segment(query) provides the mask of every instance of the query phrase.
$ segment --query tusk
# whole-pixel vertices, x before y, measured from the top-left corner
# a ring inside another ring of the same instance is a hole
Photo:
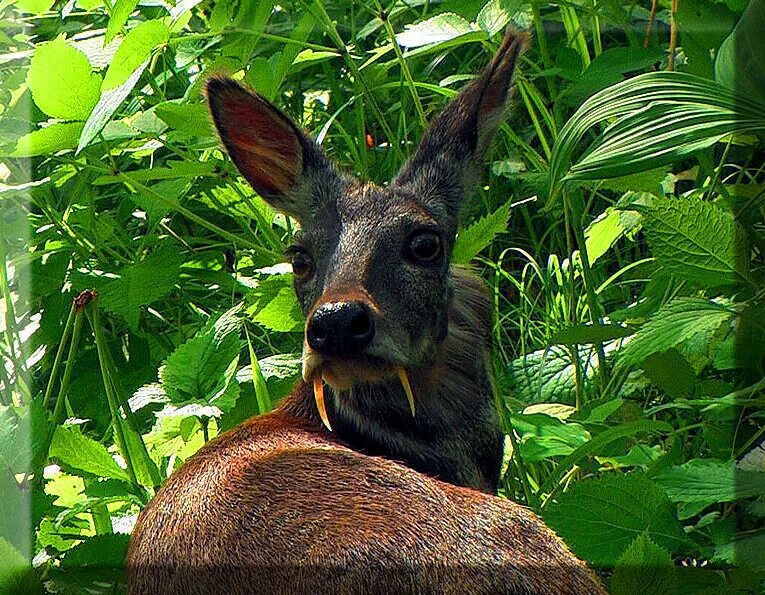
[[[398,368],[397,371],[400,380],[407,397],[412,417],[415,418],[415,405],[413,393],[411,387],[406,370],[403,368]]]
[[[324,395],[323,380],[321,374],[318,374],[314,377],[313,382],[314,396],[319,415],[324,426],[330,431],[333,431],[327,415],[325,404]]]

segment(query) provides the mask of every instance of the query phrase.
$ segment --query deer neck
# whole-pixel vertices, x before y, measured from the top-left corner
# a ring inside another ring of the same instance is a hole
[[[406,395],[398,379],[372,384],[360,384],[347,391],[336,392],[327,386],[325,401],[335,437],[355,450],[399,461],[414,469],[447,482],[490,492],[496,490],[501,465],[503,437],[494,406],[489,359],[489,334],[491,322],[491,308],[481,281],[467,271],[456,269],[452,271],[453,296],[449,308],[449,329],[431,365],[408,370],[416,407],[416,416],[412,416]],[[282,406],[290,414],[320,423],[313,399],[312,388],[301,382]]]

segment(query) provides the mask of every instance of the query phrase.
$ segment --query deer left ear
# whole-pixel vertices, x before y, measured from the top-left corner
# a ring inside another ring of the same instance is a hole
[[[273,207],[294,217],[301,222],[310,217],[317,207],[315,198],[325,193],[315,192],[315,185],[335,181],[337,177],[329,161],[318,146],[297,127],[287,116],[266,100],[231,79],[215,77],[207,81],[206,95],[215,126],[226,149],[239,170],[253,188]]]
[[[517,60],[528,44],[529,35],[509,29],[498,51],[479,76],[470,83],[451,101],[431,124],[425,133],[414,155],[392,183],[392,187],[407,190],[426,204],[431,205],[451,219],[456,232],[456,219],[465,196],[477,183],[484,157],[496,130],[503,119]]]

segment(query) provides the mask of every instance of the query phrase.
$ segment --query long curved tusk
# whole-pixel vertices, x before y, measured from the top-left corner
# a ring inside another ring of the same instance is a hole
[[[406,370],[403,368],[398,368],[397,372],[405,393],[407,397],[412,417],[415,418],[415,405],[413,393],[411,387]]]
[[[325,404],[324,395],[323,380],[321,374],[317,374],[313,379],[314,396],[319,415],[325,427],[330,431],[333,431],[327,415]]]

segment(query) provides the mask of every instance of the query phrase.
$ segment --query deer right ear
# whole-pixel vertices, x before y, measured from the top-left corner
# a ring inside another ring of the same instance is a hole
[[[257,193],[261,195],[272,207],[302,221],[310,217],[315,210],[311,189],[311,178],[335,175],[329,162],[317,145],[309,138],[285,115],[268,101],[229,78],[216,77],[208,80],[206,86],[207,101],[215,125],[224,146],[241,173]],[[323,176],[315,175],[323,171]]]

